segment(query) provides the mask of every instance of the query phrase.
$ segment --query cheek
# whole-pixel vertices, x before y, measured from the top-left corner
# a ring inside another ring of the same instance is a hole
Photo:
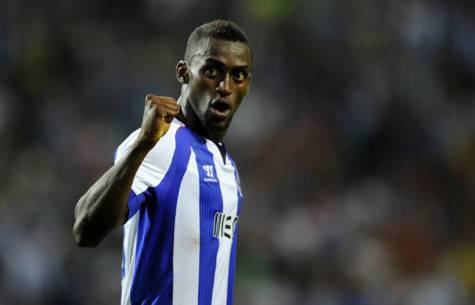
[[[208,102],[213,98],[214,98],[217,93],[215,83],[212,81],[207,80],[203,80],[198,83],[198,84],[197,88],[199,93],[206,101],[202,101],[204,102]]]
[[[216,93],[216,89],[214,86],[213,82],[205,80],[199,80],[192,83],[190,87],[191,91],[191,95],[193,99],[194,106],[200,108],[202,112],[208,108],[208,103],[215,97]]]
[[[239,87],[236,92],[238,94],[236,94],[238,99],[241,100],[247,95],[249,86],[241,86],[243,87]]]
[[[211,93],[216,92],[216,88],[217,86],[215,82],[216,81],[209,80],[204,79],[203,81],[202,79],[199,83],[200,90],[204,93],[209,94],[213,94]]]

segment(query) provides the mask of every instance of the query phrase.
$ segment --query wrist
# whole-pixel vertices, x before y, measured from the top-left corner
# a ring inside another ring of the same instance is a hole
[[[153,139],[149,137],[143,136],[141,133],[138,138],[136,140],[134,144],[134,150],[136,150],[140,152],[148,153],[151,149],[152,150],[158,141],[158,139]]]

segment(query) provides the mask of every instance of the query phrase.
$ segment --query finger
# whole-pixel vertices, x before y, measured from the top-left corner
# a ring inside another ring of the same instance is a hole
[[[161,103],[165,105],[173,107],[177,107],[178,105],[178,104],[175,99],[171,100],[161,100]]]
[[[146,97],[146,105],[145,107],[146,111],[158,111],[157,116],[161,118],[170,115],[175,116],[179,113],[181,108],[174,98],[170,97],[164,97],[148,94]]]
[[[158,96],[158,98],[168,103],[174,103],[176,104],[177,102],[175,98],[174,97],[162,96]]]
[[[158,104],[155,109],[157,117],[160,119],[165,119],[166,117],[167,121],[168,121],[172,119],[179,113],[179,109],[172,109],[162,104]]]
[[[163,105],[164,105],[171,109],[175,109],[178,107],[179,107],[175,99],[171,98],[169,99],[165,99],[159,98],[155,96],[156,97],[148,97],[146,101],[146,106],[150,107],[152,104]]]
[[[147,99],[153,101],[154,103],[171,104],[177,104],[177,103],[176,99],[172,97],[162,96],[158,96],[150,94],[148,96],[147,94]]]
[[[165,117],[164,116],[163,120],[168,123],[171,123],[175,117],[174,115],[170,115]]]
[[[159,117],[159,119],[165,119],[167,121],[171,120],[179,113],[170,111],[164,111],[166,112],[162,112],[158,115]]]
[[[145,103],[148,103],[149,101],[158,102],[172,103],[176,104],[177,102],[175,98],[173,97],[163,96],[159,96],[152,94],[147,94],[145,97]]]
[[[145,109],[146,111],[150,111],[157,107],[159,105],[152,96],[148,95],[145,101]]]
[[[166,104],[163,105],[163,106],[166,110],[171,112],[174,113],[178,113],[180,109],[180,106],[177,104],[172,105]]]
[[[152,94],[147,94],[145,97],[145,104],[148,104],[149,102],[154,100],[156,96]]]

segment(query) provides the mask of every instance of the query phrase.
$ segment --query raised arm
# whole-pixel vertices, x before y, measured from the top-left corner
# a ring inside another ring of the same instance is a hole
[[[127,202],[134,178],[141,164],[148,153],[168,130],[173,119],[180,112],[180,107],[173,98],[147,95],[145,105],[141,130],[137,138],[125,155],[98,180],[88,190],[79,200],[74,211],[75,221],[73,229],[73,235],[78,245],[82,247],[96,247],[106,235],[114,228],[122,224],[127,220],[128,208]]]

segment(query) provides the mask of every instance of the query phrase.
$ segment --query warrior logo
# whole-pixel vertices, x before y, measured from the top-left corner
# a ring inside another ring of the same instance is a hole
[[[214,176],[214,170],[213,165],[205,164],[207,165],[203,165],[202,167],[206,175],[203,180],[206,182],[217,182],[217,180]]]

